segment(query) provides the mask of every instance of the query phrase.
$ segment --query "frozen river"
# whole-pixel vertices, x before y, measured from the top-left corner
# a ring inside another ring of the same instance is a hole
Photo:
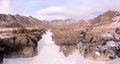
[[[59,46],[58,46],[54,44],[54,41],[52,41],[52,32],[48,31],[47,30],[46,34],[42,35],[42,39],[39,41],[38,42],[38,55],[34,57],[30,58],[23,58],[9,59],[4,59],[4,63],[2,64],[120,64],[120,59],[116,59],[111,61],[103,62],[96,62],[85,60],[77,51],[73,54],[68,57],[66,57],[60,52],[58,51],[60,50]]]

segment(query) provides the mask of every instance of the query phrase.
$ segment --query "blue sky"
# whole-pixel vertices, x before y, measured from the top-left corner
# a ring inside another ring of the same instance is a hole
[[[120,8],[120,0],[0,0],[0,13],[11,14],[18,14],[28,16],[33,16],[42,20],[48,20],[61,19],[65,19],[70,18],[79,20],[80,19],[89,19],[94,17],[98,15],[103,13],[108,10],[113,10],[118,11],[120,10],[119,6]]]

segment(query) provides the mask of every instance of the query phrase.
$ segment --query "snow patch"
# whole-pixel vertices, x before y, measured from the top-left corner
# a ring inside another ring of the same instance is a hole
[[[95,54],[98,56],[102,55],[99,53],[101,52],[96,51]]]
[[[119,45],[113,41],[108,41],[107,44],[107,46],[111,47],[115,47]]]

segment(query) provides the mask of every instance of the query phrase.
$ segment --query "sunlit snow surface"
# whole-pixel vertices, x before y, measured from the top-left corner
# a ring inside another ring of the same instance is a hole
[[[59,46],[55,45],[54,42],[53,40],[52,42],[52,38],[51,35],[52,37],[52,32],[48,31],[47,30],[46,34],[43,35],[42,38],[38,43],[38,55],[34,57],[30,58],[24,58],[10,59],[4,59],[4,63],[2,64],[120,64],[120,59],[116,59],[111,61],[103,62],[96,62],[85,60],[77,51],[73,54],[68,57],[66,57],[60,52],[59,51]]]

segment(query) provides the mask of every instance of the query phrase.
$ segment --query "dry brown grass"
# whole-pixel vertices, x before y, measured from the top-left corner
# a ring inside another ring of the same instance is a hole
[[[19,28],[17,29],[12,30],[12,33],[17,34],[22,34],[32,32],[38,32],[43,33],[48,30],[44,28],[34,29],[35,28],[31,29],[23,28]]]
[[[120,28],[116,28],[115,31],[117,34],[120,34]]]
[[[82,31],[75,31],[72,29],[64,29],[66,28],[62,29],[64,28],[61,29],[53,30],[53,39],[57,45],[77,45],[75,44],[79,43],[79,39],[80,33]]]
[[[83,42],[91,42],[89,41],[93,38],[92,42],[95,41],[99,41],[103,39],[101,35],[102,35],[102,33],[96,32],[97,33],[92,32],[88,32],[87,34],[86,32],[85,41]]]
[[[18,28],[17,30],[13,30],[12,33],[17,34],[28,33],[26,32],[30,31],[25,28]]]
[[[80,42],[80,35],[82,31],[83,30],[76,29],[72,29],[68,28],[70,29],[66,28],[67,29],[63,28],[65,29],[61,28],[63,29],[57,29],[53,30],[53,39],[57,45],[73,45],[74,44],[75,45]],[[85,42],[87,43],[88,42],[93,38],[93,41],[98,41],[102,39],[101,34],[103,33],[99,32],[96,32],[90,31],[94,28],[88,28],[91,30],[86,31],[86,35],[84,41]]]

